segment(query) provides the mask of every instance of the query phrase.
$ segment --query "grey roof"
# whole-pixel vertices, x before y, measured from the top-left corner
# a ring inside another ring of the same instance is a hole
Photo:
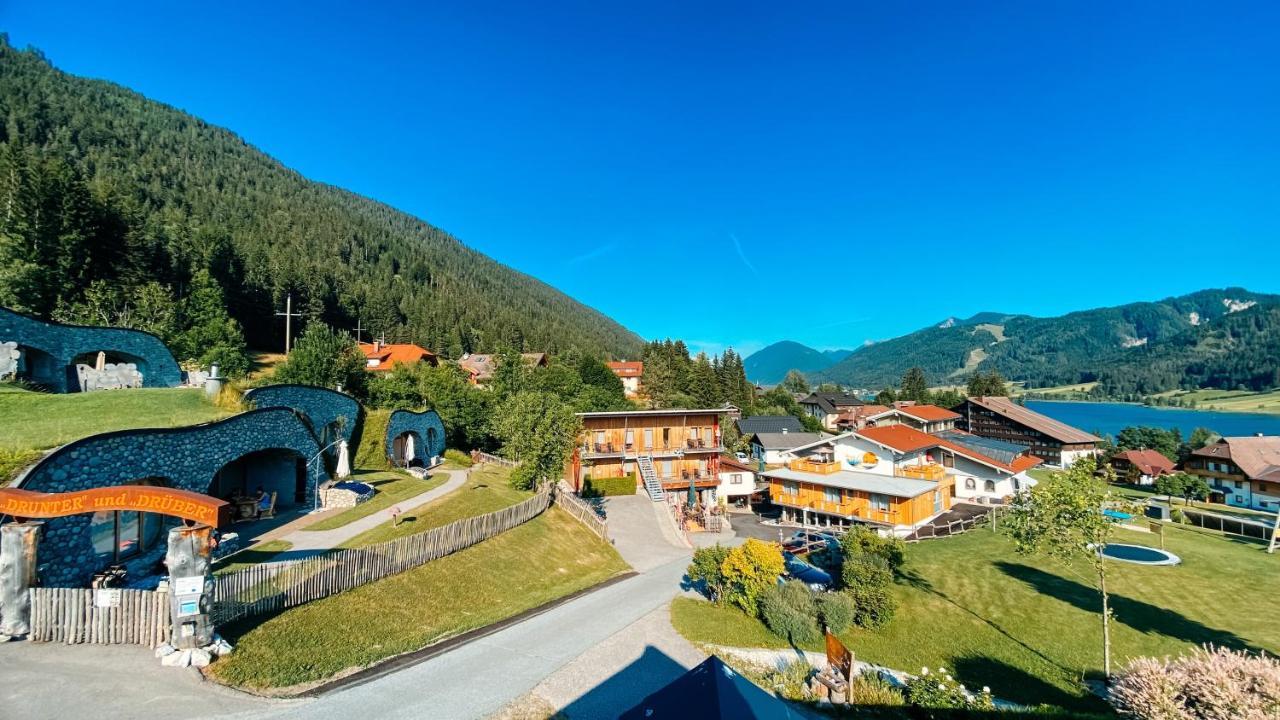
[[[759,444],[766,450],[786,450],[820,441],[830,436],[824,433],[801,432],[797,433],[789,432],[780,432],[776,433],[755,433],[752,441]]]
[[[833,414],[838,412],[838,406],[856,406],[866,404],[853,393],[845,392],[814,392],[798,402],[802,404],[815,404],[827,414]]]
[[[784,429],[790,432],[805,432],[800,419],[790,415],[768,415],[766,416],[751,416],[742,418],[736,421],[739,432],[744,436],[748,436],[758,433],[781,433]]]
[[[934,435],[948,440],[1006,464],[1012,463],[1014,459],[1025,453],[1030,447],[998,439],[983,437],[960,431],[948,430],[934,433]]]
[[[895,497],[912,498],[935,490],[940,486],[937,482],[892,476],[874,473],[843,470],[828,474],[822,474],[797,471],[786,468],[764,471],[760,476],[784,480],[800,481],[858,491],[889,495]]]

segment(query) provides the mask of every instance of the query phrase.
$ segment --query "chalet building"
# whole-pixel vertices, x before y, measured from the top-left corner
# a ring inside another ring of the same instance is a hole
[[[735,425],[742,436],[749,437],[757,433],[779,433],[783,432],[794,433],[804,432],[804,428],[799,418],[791,415],[773,415],[769,416],[748,416],[735,421]]]
[[[1157,451],[1149,449],[1138,450],[1129,450],[1118,453],[1110,460],[1110,464],[1116,473],[1117,479],[1123,482],[1140,485],[1152,485],[1158,477],[1173,473],[1175,469],[1175,463]]]
[[[776,465],[783,464],[790,457],[788,453],[796,447],[806,446],[831,436],[825,433],[793,432],[784,429],[780,432],[756,432],[750,439],[751,456],[758,462],[762,462],[768,465]]]
[[[459,366],[469,374],[469,381],[472,385],[485,386],[491,379],[501,357],[490,354],[469,354],[463,356],[458,362]],[[545,367],[548,363],[548,357],[546,353],[522,353],[521,357],[526,364],[531,367]]]
[[[822,527],[848,527],[854,524],[873,525],[895,535],[905,535],[950,508],[951,501],[950,480],[944,473],[925,468],[896,475],[848,469],[839,461],[820,455],[810,459],[794,459],[782,468],[764,471],[761,476],[768,481],[770,500],[781,507],[784,519]]]
[[[1001,440],[1028,447],[1030,453],[1042,459],[1047,464],[1066,468],[1080,458],[1095,456],[1100,438],[1021,406],[1006,397],[968,397],[956,410],[961,416],[956,425],[960,429],[975,435]]]
[[[842,392],[813,392],[798,401],[805,412],[819,420],[827,431],[834,431],[838,428],[836,424],[840,414],[852,411],[865,403],[852,393]]]
[[[1234,506],[1269,511],[1280,510],[1280,436],[1225,437],[1215,443],[1194,451],[1184,464],[1184,471],[1203,478],[1210,484],[1212,500]]]
[[[640,394],[644,366],[643,362],[607,362],[607,367],[622,381],[625,395],[628,399],[636,397]]]
[[[377,341],[370,343],[359,343],[359,347],[366,357],[366,370],[373,372],[388,372],[397,364],[427,363],[432,366],[438,366],[438,358],[434,353],[415,344],[385,343]]]
[[[841,412],[836,418],[836,431],[841,432],[860,429],[875,424],[870,419],[892,409],[888,406],[876,404],[866,404]]]
[[[584,478],[635,477],[637,485],[656,497],[664,491],[686,490],[692,485],[705,495],[700,499],[706,504],[715,503],[715,490],[720,484],[719,472],[721,445],[719,409],[669,409],[579,413],[583,428],[566,470],[566,476],[576,491],[581,489]]]
[[[756,487],[756,468],[729,455],[721,455],[719,462],[719,485],[716,491],[717,499],[723,503],[730,504],[747,505],[759,488]]]
[[[867,424],[878,427],[902,424],[930,434],[953,430],[961,416],[956,412],[933,405],[909,403],[895,403],[893,407],[867,418]]]

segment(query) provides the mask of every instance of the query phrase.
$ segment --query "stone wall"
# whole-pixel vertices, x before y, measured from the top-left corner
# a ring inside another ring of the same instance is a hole
[[[415,456],[425,462],[429,462],[430,458],[437,455],[443,455],[445,448],[445,431],[439,415],[433,410],[418,412],[403,410],[394,410],[390,416],[384,440],[388,459],[394,458],[394,439],[403,433],[410,432],[416,433],[415,446]]]
[[[182,428],[131,430],[103,433],[64,445],[37,463],[15,482],[15,487],[42,492],[62,492],[128,484],[148,478],[161,478],[167,486],[207,494],[216,473],[228,463],[255,451],[276,449],[292,451],[310,462],[319,452],[321,447],[305,416],[289,409],[279,407],[254,410],[220,421]],[[40,548],[40,579],[44,586],[85,586],[98,566],[89,532],[91,515],[82,514],[48,520]],[[314,502],[314,489],[329,477],[323,463],[308,462],[305,505]]]
[[[355,437],[362,411],[360,404],[349,395],[322,387],[296,384],[281,384],[254,388],[245,393],[244,400],[255,408],[280,407],[292,408],[306,416],[322,445],[327,445],[340,437],[347,441],[351,457],[355,456],[359,439]],[[336,458],[337,448],[333,447],[327,453]],[[335,428],[336,435],[325,431],[330,427]]]
[[[12,379],[16,374],[21,353],[18,349],[16,341],[8,341],[6,342],[0,342],[0,380]]]
[[[83,392],[112,389],[136,388],[143,386],[143,377],[135,363],[105,363],[103,369],[99,371],[96,367],[80,364],[75,365],[78,381],[78,389]]]
[[[68,325],[43,321],[0,307],[0,343],[15,342],[23,356],[26,378],[55,392],[70,392],[78,389],[74,365],[77,357],[89,353],[106,352],[126,359],[135,364],[142,375],[142,384],[146,387],[175,387],[181,383],[181,370],[171,353],[159,338],[149,333],[130,329]]]

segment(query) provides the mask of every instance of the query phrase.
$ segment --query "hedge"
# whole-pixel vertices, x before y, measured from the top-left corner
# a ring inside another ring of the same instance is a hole
[[[635,472],[621,477],[593,478],[589,477],[585,478],[581,495],[585,497],[597,497],[627,495],[632,495],[636,493],[637,483]]]

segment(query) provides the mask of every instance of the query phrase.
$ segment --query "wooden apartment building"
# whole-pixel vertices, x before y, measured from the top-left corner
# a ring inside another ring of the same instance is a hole
[[[1053,465],[1068,467],[1078,459],[1096,455],[1099,438],[1091,434],[1021,406],[1006,397],[970,397],[955,410],[961,415],[956,427],[972,434],[1027,446],[1030,453]]]
[[[566,469],[566,477],[575,490],[581,490],[584,478],[622,477],[634,475],[638,485],[642,482],[638,466],[640,457],[649,458],[663,487],[668,490],[687,489],[692,482],[697,488],[713,488],[718,484],[719,456],[721,451],[720,416],[722,409],[669,409],[579,413],[584,428]]]

